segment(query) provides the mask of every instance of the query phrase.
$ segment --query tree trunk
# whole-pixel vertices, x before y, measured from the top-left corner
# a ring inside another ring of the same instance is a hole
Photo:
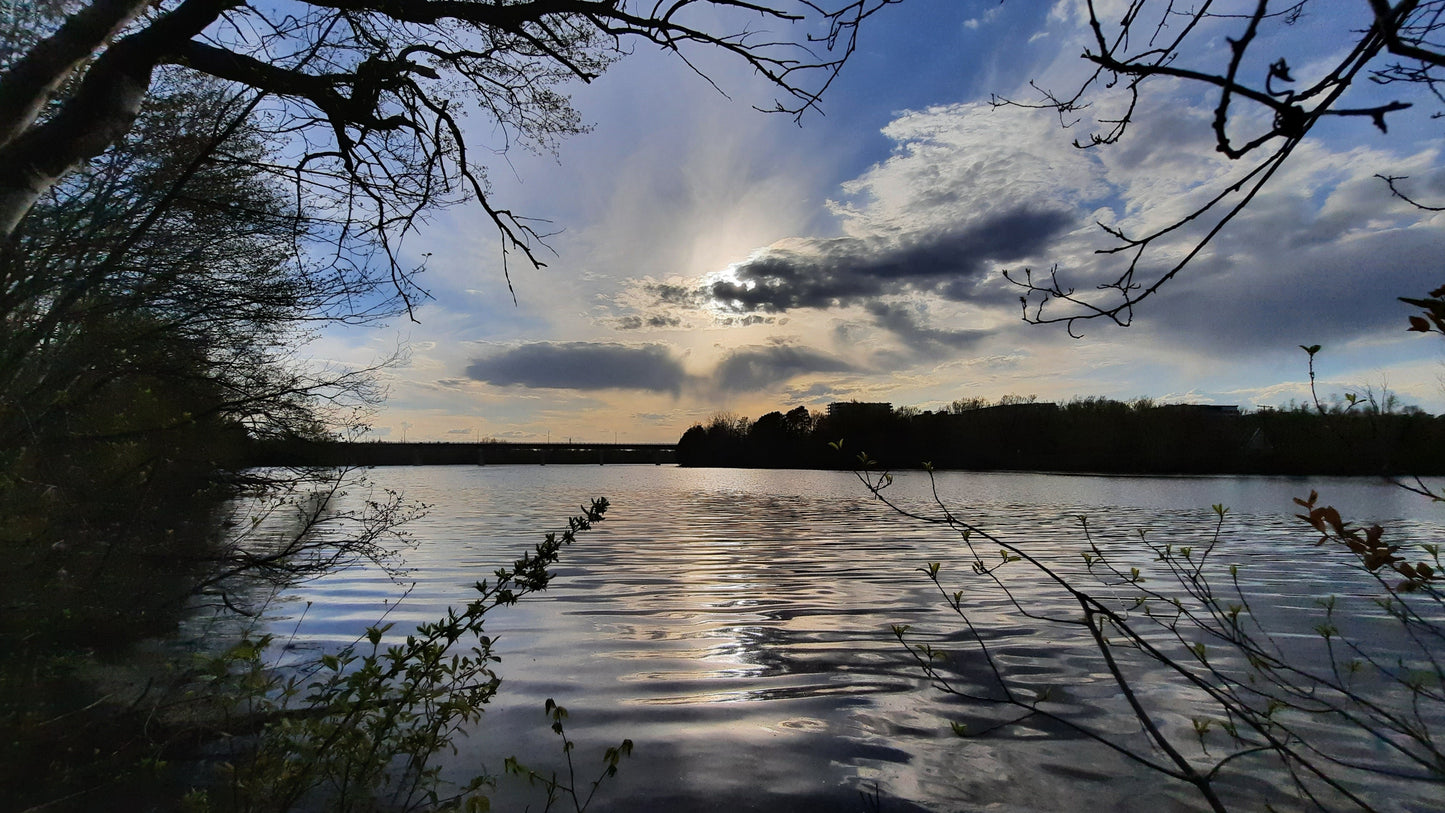
[[[130,130],[146,96],[155,65],[174,60],[182,46],[240,0],[190,0],[105,49],[86,72],[79,87],[52,119],[36,124],[39,106],[29,120],[3,125],[19,132],[7,141],[0,141],[0,240],[8,239],[36,201],[66,174],[115,143]],[[37,45],[0,79],[0,105],[11,104],[18,111],[24,109],[25,99],[38,93],[48,98],[50,86],[58,87],[76,68],[78,59],[64,64],[64,58],[82,51],[87,55],[130,18],[124,15],[137,4],[144,8],[145,0],[98,0],[71,17],[56,34]],[[100,32],[104,20],[112,21],[111,29]],[[31,72],[28,89],[24,70]],[[94,43],[86,47],[87,36]]]
[[[0,146],[7,145],[33,125],[53,93],[58,90],[83,62],[98,50],[149,4],[148,0],[97,0],[68,17],[56,32],[38,42],[0,77]]]

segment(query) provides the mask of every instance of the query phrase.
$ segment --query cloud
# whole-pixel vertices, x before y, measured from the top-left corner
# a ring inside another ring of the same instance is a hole
[[[692,307],[699,304],[699,297],[698,292],[688,286],[671,283],[648,283],[644,285],[644,290],[652,295],[657,303],[687,307]]]
[[[963,26],[970,30],[976,30],[982,25],[986,25],[991,24],[996,21],[1001,14],[1003,10],[1001,6],[996,6],[978,17],[969,18],[964,20]]]
[[[980,329],[946,330],[928,327],[920,323],[919,317],[926,314],[926,309],[922,304],[902,305],[871,301],[866,307],[878,326],[891,332],[912,349],[929,356],[949,356],[973,347],[993,332]]]
[[[850,387],[841,387],[823,383],[815,383],[807,387],[789,387],[784,390],[782,399],[783,403],[809,403],[818,404],[843,400],[857,395],[857,390]]]
[[[848,372],[854,370],[853,366],[837,358],[806,348],[794,346],[754,346],[736,349],[726,355],[715,371],[715,380],[719,388],[728,392],[759,391],[804,374],[822,372]]]
[[[474,359],[466,369],[466,375],[471,379],[499,386],[518,385],[525,387],[585,390],[628,389],[679,394],[687,377],[680,362],[666,346],[654,344],[636,346],[610,343],[566,342],[536,342],[502,350],[484,358]]]
[[[966,302],[987,321],[966,326],[1003,332],[1017,319],[1019,290],[999,280],[998,266],[1034,268],[1036,278],[1058,263],[1060,283],[1097,302],[1114,303],[1093,286],[1118,278],[1131,255],[1097,253],[1118,243],[1090,222],[1096,220],[1136,237],[1178,221],[1249,169],[1214,152],[1207,108],[1182,103],[1162,84],[1140,103],[1148,110],[1121,144],[1104,150],[1077,150],[1069,144],[1075,136],[1032,111],[957,104],[902,114],[884,131],[896,144],[894,154],[843,186],[844,202],[834,204],[848,237],[777,244],[736,269],[737,280],[712,286],[742,311],[855,304],[916,353],[932,359],[954,352],[997,352],[979,343],[987,334],[977,330],[938,330],[924,316],[947,301]],[[1301,343],[1339,343],[1383,335],[1402,323],[1404,309],[1394,297],[1427,291],[1445,244],[1444,217],[1413,209],[1393,198],[1375,173],[1437,177],[1440,154],[1434,144],[1413,153],[1312,140],[1301,145],[1272,183],[1181,274],[1138,308],[1133,334],[1111,333],[1102,322],[1079,326],[1092,340],[1130,345],[1143,354],[1166,347],[1227,360],[1277,349],[1286,354]],[[1144,256],[1135,283],[1151,282],[1198,239],[1206,225],[1169,234]],[[1049,328],[1033,328],[1030,341],[1064,340]],[[839,330],[861,336],[863,327],[855,322]],[[1049,315],[1068,311],[1057,302]]]
[[[716,302],[737,311],[785,312],[792,309],[844,307],[885,295],[911,291],[934,293],[958,302],[970,299],[980,281],[993,278],[993,263],[1014,261],[1042,254],[1056,236],[1075,222],[1077,215],[1060,209],[1021,207],[980,218],[958,230],[923,234],[892,243],[870,238],[843,237],[825,241],[804,241],[799,248],[771,248],[732,269],[736,280],[718,280],[707,291]]]
[[[1192,275],[1141,308],[1138,323],[1180,345],[1237,358],[1269,348],[1292,353],[1298,344],[1335,344],[1372,336],[1402,335],[1410,309],[1395,297],[1422,294],[1439,283],[1438,259],[1445,251],[1445,234],[1437,228],[1390,229],[1303,247],[1282,239],[1259,247],[1247,255],[1191,269]],[[1280,218],[1260,217],[1278,227],[1276,234],[1299,236],[1302,230],[1291,230]]]
[[[757,314],[749,314],[745,316],[733,317],[721,317],[715,321],[722,326],[733,326],[746,327],[761,324],[772,324],[780,322],[778,318],[769,316],[765,317]],[[786,323],[786,317],[781,322]]]
[[[653,328],[673,328],[680,327],[683,323],[680,318],[666,314],[650,314],[645,317],[640,315],[630,315],[617,318],[614,323],[617,330],[638,330],[644,327]]]

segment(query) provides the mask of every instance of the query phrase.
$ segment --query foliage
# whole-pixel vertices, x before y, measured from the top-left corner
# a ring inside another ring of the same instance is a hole
[[[322,273],[299,246],[312,228],[261,165],[269,147],[252,111],[218,80],[162,69],[128,133],[118,134],[115,146],[49,187],[0,250],[0,548],[15,565],[0,576],[0,654],[13,659],[115,655],[139,640],[171,630],[188,599],[236,576],[243,565],[279,582],[314,567],[301,550],[283,547],[263,555],[244,537],[218,528],[234,496],[260,493],[320,518],[349,473],[245,470],[254,439],[326,436],[354,425],[380,398],[367,370],[318,368],[295,357],[311,323],[364,320],[395,312],[371,295],[377,281],[362,273]],[[9,18],[0,38],[6,64],[18,64],[69,5],[41,3]],[[376,551],[364,534],[349,551],[363,556]],[[399,520],[395,513],[377,512],[376,519]]]
[[[1042,275],[1025,269],[1004,275],[1021,289],[1023,317],[1032,323],[1064,323],[1072,332],[1078,322],[1100,318],[1127,327],[1136,306],[1182,272],[1266,187],[1302,142],[1323,122],[1346,118],[1370,120],[1384,135],[1388,123],[1418,104],[1439,108],[1445,53],[1440,41],[1445,7],[1439,0],[1384,0],[1342,5],[1319,0],[1260,1],[1222,7],[1208,1],[1187,7],[1162,0],[1140,0],[1117,6],[1088,0],[1081,11],[1090,38],[1082,57],[1093,69],[1076,87],[1061,91],[1036,85],[1038,99],[994,99],[994,103],[1056,110],[1062,125],[1071,128],[1088,116],[1095,130],[1073,142],[1085,150],[1119,143],[1136,120],[1150,111],[1149,85],[1174,83],[1215,99],[1211,127],[1215,150],[1246,167],[1210,191],[1181,218],[1137,233],[1101,224],[1113,243],[1099,252],[1121,258],[1122,268],[1100,283],[1076,287],[1062,279],[1057,267]],[[1404,177],[1380,176],[1396,196],[1428,210],[1401,187]],[[1328,56],[1317,60],[1310,49],[1324,41],[1341,45]]]
[[[885,493],[894,477],[868,468],[872,461],[860,454],[859,477],[874,495],[902,515],[958,533],[973,581],[959,590],[944,586],[950,572],[938,561],[920,568],[964,626],[976,657],[917,641],[920,632],[899,624],[892,630],[938,689],[971,702],[976,720],[953,723],[959,736],[978,737],[1019,725],[1047,725],[1082,736],[1164,776],[1192,785],[1209,808],[1222,811],[1232,803],[1226,789],[1241,776],[1267,776],[1269,785],[1317,808],[1380,809],[1403,789],[1429,799],[1445,781],[1445,755],[1437,738],[1445,717],[1445,670],[1435,653],[1445,636],[1445,595],[1439,588],[1439,547],[1419,545],[1427,561],[1410,565],[1399,553],[1403,545],[1382,543],[1382,528],[1356,529],[1312,495],[1298,503],[1310,513],[1303,517],[1370,579],[1378,592],[1373,609],[1358,596],[1320,598],[1312,615],[1313,629],[1254,598],[1242,584],[1239,563],[1219,564],[1227,552],[1227,509],[1220,505],[1212,532],[1192,545],[1153,541],[1141,531],[1135,546],[1101,544],[1087,518],[1079,517],[1084,570],[985,531],[956,514],[934,490],[932,513],[892,502]],[[1043,684],[1026,669],[1012,668],[988,630],[983,598],[996,590],[1019,617],[1049,627],[1082,675],[1105,675],[1118,691],[1112,698],[1090,691],[1088,703],[1139,723],[1136,736],[1083,721],[1071,711],[1070,687]],[[1022,579],[1058,595],[1019,597],[1014,586]],[[1288,557],[1296,566],[1330,567],[1330,560]],[[1251,808],[1280,801],[1248,797],[1233,803]],[[979,686],[979,658],[989,680]],[[976,667],[965,677],[964,662]]]
[[[572,755],[575,745],[566,735],[564,722],[568,716],[567,710],[549,698],[544,706],[552,731],[562,739],[562,750],[566,761],[567,779],[561,779],[556,771],[545,774],[521,764],[514,758],[507,759],[505,763],[506,772],[523,777],[530,783],[542,787],[546,794],[544,811],[549,811],[556,805],[570,802],[575,813],[581,813],[589,806],[597,791],[606,779],[616,775],[621,759],[631,755],[634,743],[629,739],[625,739],[617,746],[607,748],[604,752],[602,770],[586,789],[585,795],[581,795],[582,789],[578,781]]]
[[[305,669],[279,669],[265,665],[264,656],[274,642],[270,635],[245,638],[208,664],[219,729],[236,750],[221,766],[228,776],[213,800],[231,810],[283,810],[318,803],[331,810],[370,809],[384,799],[386,806],[407,810],[464,802],[492,780],[482,775],[453,795],[444,791],[440,766],[431,762],[467,724],[475,723],[501,683],[493,667],[499,659],[483,627],[486,613],[548,587],[560,550],[602,518],[609,504],[597,498],[583,515],[572,517],[561,536],[551,532],[535,549],[475,586],[478,594],[462,610],[450,609],[444,619],[420,625],[404,638],[389,637],[390,623],[366,629],[365,639],[336,653],[323,654]]]
[[[1426,298],[1400,298],[1405,303],[1421,309],[1424,315],[1413,315],[1409,318],[1410,326],[1409,330],[1426,333],[1435,333],[1445,335],[1445,286],[1431,290]]]
[[[404,636],[393,633],[391,623],[376,624],[351,646],[298,661],[270,634],[243,634],[216,655],[198,655],[195,667],[181,674],[158,677],[128,705],[118,698],[105,698],[67,717],[106,729],[99,733],[56,728],[61,719],[35,719],[6,732],[6,740],[28,738],[30,750],[16,754],[28,761],[44,748],[69,745],[52,741],[55,734],[99,746],[94,754],[77,754],[69,766],[56,757],[36,775],[6,777],[17,799],[41,804],[126,789],[136,799],[169,806],[184,792],[191,808],[215,810],[368,810],[380,805],[402,810],[464,805],[467,810],[485,809],[485,790],[495,777],[479,776],[460,788],[448,785],[434,759],[454,746],[455,737],[476,722],[500,685],[492,639],[483,631],[486,614],[548,587],[562,548],[603,518],[608,502],[597,498],[559,534],[548,533],[544,541],[489,579],[476,583],[477,596],[464,606]],[[348,540],[367,516],[388,534],[396,534],[403,519],[379,513],[375,504],[327,529],[328,520],[285,523],[287,533],[326,538],[330,529]],[[312,542],[307,549],[319,556],[315,573],[333,572],[340,564],[321,555],[325,544]],[[610,777],[621,754],[606,754]]]

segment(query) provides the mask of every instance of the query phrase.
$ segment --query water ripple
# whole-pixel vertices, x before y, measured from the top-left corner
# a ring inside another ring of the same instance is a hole
[[[892,623],[912,624],[915,639],[951,653],[942,669],[962,690],[997,694],[975,643],[918,568],[940,561],[945,582],[965,590],[983,642],[1020,684],[1054,691],[1060,709],[1126,738],[1138,735],[1133,721],[1111,719],[1102,709],[1119,691],[1086,644],[1059,627],[1022,617],[1004,597],[969,577],[969,556],[957,535],[897,518],[844,473],[556,466],[552,467],[418,467],[375,470],[373,480],[435,507],[411,529],[418,545],[406,555],[414,587],[398,608],[402,588],[361,569],[331,576],[300,588],[274,629],[306,650],[347,644],[385,612],[399,631],[470,599],[471,585],[534,544],[574,506],[605,494],[614,504],[608,519],[566,551],[550,590],[487,618],[502,660],[503,691],[448,766],[452,775],[469,776],[514,754],[530,765],[558,764],[557,743],[542,721],[542,701],[550,696],[571,709],[568,732],[584,756],[630,736],[638,745],[598,810],[860,810],[859,792],[877,788],[888,810],[1075,810],[1084,798],[1092,809],[1153,810],[1195,807],[1189,792],[1142,772],[1058,724],[1018,726],[985,740],[958,740],[949,723],[984,725],[999,719],[999,709],[938,693],[888,631]],[[1211,538],[1214,502],[1233,505],[1217,557],[1244,564],[1251,590],[1285,614],[1314,611],[1315,596],[1347,589],[1339,566],[1310,545],[1288,500],[1315,487],[1353,516],[1392,520],[1423,535],[1442,530],[1398,489],[1364,481],[1219,478],[1106,478],[959,474],[940,477],[940,490],[978,526],[994,530],[1072,574],[1082,575],[1079,515],[1089,515],[1095,543],[1125,563],[1152,564],[1137,535],[1197,545]],[[1019,567],[1003,574],[1035,612],[1071,618],[1078,607]],[[899,477],[898,498],[912,507],[928,508],[927,481],[915,474]],[[1176,704],[1170,683],[1138,665],[1137,686]],[[526,789],[500,789],[500,809],[535,801]],[[314,602],[293,637],[296,602]],[[1268,790],[1247,776],[1237,782],[1240,794]]]

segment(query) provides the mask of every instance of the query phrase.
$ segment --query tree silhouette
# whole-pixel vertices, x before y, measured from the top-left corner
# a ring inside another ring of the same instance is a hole
[[[274,147],[267,167],[289,182],[299,207],[332,220],[330,234],[312,233],[311,240],[329,239],[339,254],[359,245],[380,248],[399,295],[408,303],[417,293],[411,269],[397,261],[398,244],[425,211],[469,198],[477,200],[501,233],[504,248],[539,266],[537,225],[490,200],[482,152],[461,126],[461,117],[476,110],[490,119],[509,146],[548,150],[558,139],[585,129],[561,87],[571,81],[589,82],[638,43],[650,43],[676,54],[701,74],[692,58],[700,51],[719,51],[739,59],[777,88],[772,110],[798,116],[813,108],[855,47],[859,24],[893,0],[739,2],[735,0],[682,0],[669,4],[613,0],[525,0],[518,2],[319,0],[270,8],[226,0],[93,0],[62,19],[57,4],[43,4],[30,36],[5,49],[8,61],[0,67],[0,237],[8,237],[47,189],[129,133],[160,68],[171,66],[225,80],[239,99],[265,113]]]

